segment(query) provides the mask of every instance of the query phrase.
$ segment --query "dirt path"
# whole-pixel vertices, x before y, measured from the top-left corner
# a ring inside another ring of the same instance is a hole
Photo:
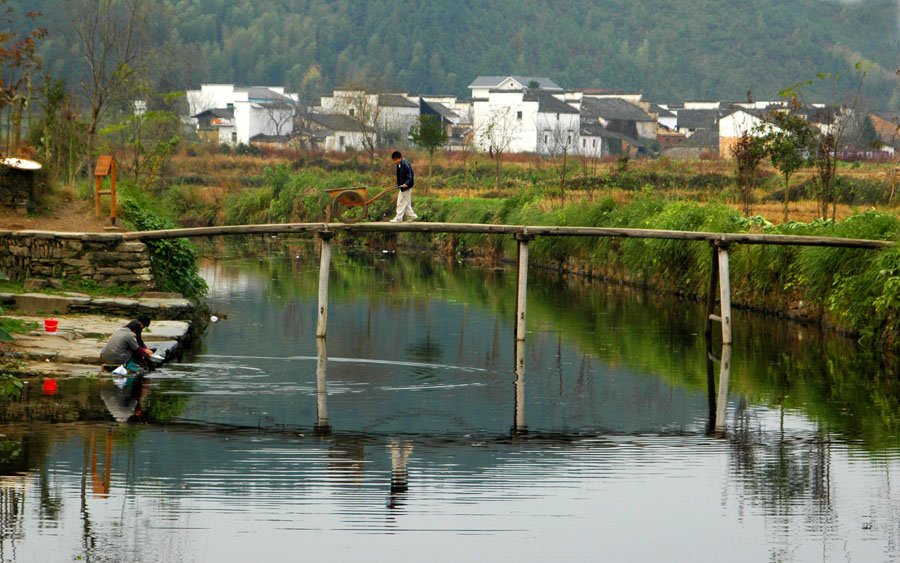
[[[108,231],[111,226],[108,217],[96,218],[93,203],[89,201],[74,200],[54,205],[52,211],[39,215],[21,215],[14,209],[0,206],[0,230],[39,230],[65,232],[101,232]]]

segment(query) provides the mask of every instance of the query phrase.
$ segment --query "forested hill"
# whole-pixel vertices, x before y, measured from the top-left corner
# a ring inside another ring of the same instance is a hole
[[[773,97],[785,86],[826,73],[840,74],[849,87],[856,62],[872,63],[863,91],[875,106],[896,107],[900,104],[896,71],[900,63],[900,13],[897,0],[589,0],[234,0],[153,0],[168,3],[185,39],[195,42],[200,58],[194,86],[201,81],[280,85],[314,94],[357,76],[378,80],[383,87],[417,92],[468,95],[467,85],[479,74],[514,74],[547,76],[562,86],[643,90],[646,97],[658,101],[720,98],[745,99],[749,89],[757,99]],[[40,9],[51,36],[41,50],[53,74],[71,77],[77,67],[75,41],[66,30],[69,8],[77,0],[7,0],[20,11]],[[824,88],[817,93],[821,99],[831,99]]]

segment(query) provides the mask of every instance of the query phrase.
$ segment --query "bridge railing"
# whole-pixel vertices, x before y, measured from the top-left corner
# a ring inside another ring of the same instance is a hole
[[[516,309],[516,341],[523,341],[525,337],[526,297],[529,241],[539,236],[609,237],[704,241],[710,245],[712,256],[707,301],[705,334],[709,337],[713,321],[721,323],[723,345],[728,346],[732,343],[732,324],[728,246],[737,244],[787,245],[878,249],[896,245],[894,241],[794,235],[773,235],[753,233],[723,233],[622,228],[541,226],[423,222],[397,224],[393,223],[374,222],[349,224],[337,223],[296,223],[224,226],[130,232],[121,235],[127,240],[153,240],[190,237],[293,233],[315,233],[321,241],[317,337],[325,337],[326,332],[328,301],[328,283],[331,255],[331,240],[337,232],[387,232],[481,234],[513,235],[518,240],[518,271]],[[718,289],[719,314],[715,313]]]

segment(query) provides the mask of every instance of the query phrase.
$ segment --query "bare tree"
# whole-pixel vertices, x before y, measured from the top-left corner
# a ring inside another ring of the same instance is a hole
[[[341,89],[341,93],[336,101],[336,107],[352,119],[360,133],[364,150],[368,153],[370,160],[374,163],[376,150],[378,146],[378,132],[382,109],[378,102],[378,93],[369,91],[363,87],[351,84]]]
[[[472,130],[468,130],[462,135],[460,149],[460,155],[463,162],[464,174],[464,184],[466,188],[466,195],[467,199],[470,199],[470,184],[468,178],[469,168],[469,162],[476,152],[477,148],[474,142],[474,133]]]
[[[88,69],[81,85],[90,107],[87,132],[87,162],[90,163],[101,118],[111,103],[125,99],[134,94],[136,85],[158,60],[165,43],[154,33],[165,25],[164,11],[160,4],[152,0],[73,0],[72,5],[72,25]]]
[[[502,107],[494,110],[488,120],[479,133],[482,144],[488,147],[489,156],[495,159],[496,173],[495,186],[499,193],[501,174],[502,156],[510,148],[516,129],[516,119],[511,108],[507,107]]]
[[[839,76],[828,73],[819,73],[817,79],[831,82],[831,101],[823,108],[816,110],[804,101],[803,88],[813,83],[808,81],[792,85],[779,92],[782,97],[793,100],[794,105],[806,108],[819,126],[815,149],[811,159],[816,171],[813,181],[816,189],[817,200],[823,219],[827,219],[829,203],[831,204],[831,218],[836,219],[836,205],[839,198],[837,176],[838,151],[844,148],[847,136],[853,122],[852,118],[858,106],[863,84],[867,71],[863,63],[857,63],[855,67],[860,73],[855,90],[845,104],[838,103],[838,84]]]
[[[284,102],[264,103],[263,108],[266,114],[268,122],[274,132],[274,135],[279,136],[285,135],[290,133],[292,129],[294,120],[299,108],[297,104],[286,101]]]
[[[565,126],[558,116],[552,124],[546,116],[541,124],[538,116],[537,130],[544,135],[544,146],[547,152],[553,160],[560,180],[560,193],[564,202],[565,198],[565,183],[568,170],[568,157],[577,145],[577,130]]]

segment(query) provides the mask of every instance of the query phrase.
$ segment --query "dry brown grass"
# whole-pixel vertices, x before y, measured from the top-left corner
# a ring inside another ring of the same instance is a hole
[[[354,158],[358,164],[369,162],[365,153],[330,153],[280,149],[265,149],[263,157],[219,154],[207,147],[177,154],[171,162],[174,177],[194,175],[207,176],[204,186],[195,186],[200,200],[220,203],[226,195],[244,190],[246,177],[263,175],[266,167],[281,163],[297,167],[307,164],[339,167]],[[627,169],[633,171],[666,172],[688,175],[713,174],[734,176],[734,162],[716,159],[693,161],[682,161],[660,158],[656,159],[634,159],[627,162]],[[522,180],[507,178],[499,193],[487,182],[439,187],[431,185],[431,196],[439,198],[493,198],[510,196],[526,185]],[[548,194],[539,205],[545,211],[580,202],[592,202],[604,197],[612,197],[622,205],[641,195],[632,191],[603,189],[588,191],[569,189],[564,196]],[[463,167],[492,166],[496,163],[484,153],[439,152],[434,157],[435,183],[439,185],[441,174],[462,174]],[[846,177],[891,182],[897,163],[863,163],[859,165],[842,165],[837,173]],[[549,179],[558,161],[527,154],[503,154],[502,163],[505,168],[518,167],[523,173],[538,172]],[[591,176],[601,176],[616,172],[620,165],[616,158],[596,159],[586,162],[577,157],[570,157],[570,179],[584,174],[586,169]],[[392,184],[389,149],[378,153],[372,170],[371,185]],[[820,216],[815,201],[789,202],[789,216],[791,220],[807,222]],[[749,207],[750,215],[760,215],[775,223],[781,222],[783,210],[781,202],[758,202]],[[407,148],[404,153],[418,168],[420,185],[424,188],[429,181],[427,174],[428,153]],[[720,197],[719,192],[685,189],[665,192],[667,197],[702,201]],[[814,170],[805,169],[792,176],[791,185],[797,185],[813,178]],[[854,208],[839,204],[836,215],[841,219],[853,215]],[[761,174],[778,175],[778,171],[765,163],[761,168]],[[729,206],[743,213],[743,206],[737,202],[727,202]],[[765,194],[758,190],[757,200]]]

